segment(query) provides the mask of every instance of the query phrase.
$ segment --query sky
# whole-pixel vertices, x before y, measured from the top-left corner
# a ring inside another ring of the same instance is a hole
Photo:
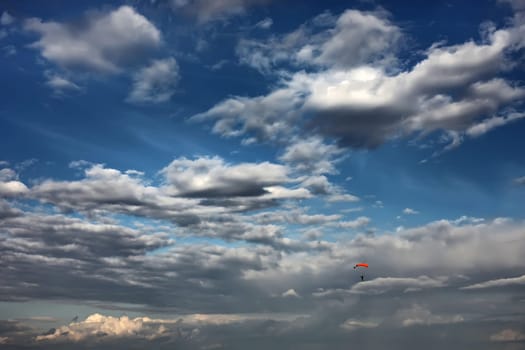
[[[525,121],[525,4],[524,0],[455,1],[378,1],[208,0],[35,1],[3,0],[0,5],[0,343],[2,349],[372,349],[525,349]],[[363,261],[370,267],[353,267]]]

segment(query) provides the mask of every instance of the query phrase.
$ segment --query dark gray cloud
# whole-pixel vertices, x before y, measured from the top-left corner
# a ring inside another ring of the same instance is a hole
[[[152,308],[199,310],[208,312],[277,310],[299,312],[312,305],[320,306],[333,300],[352,300],[362,295],[417,295],[439,289],[457,289],[504,278],[504,282],[520,276],[523,229],[522,223],[501,219],[491,221],[443,220],[391,234],[376,236],[358,235],[353,241],[327,242],[320,237],[314,241],[301,241],[302,231],[293,232],[280,224],[321,225],[327,228],[357,229],[369,223],[369,219],[343,220],[338,216],[309,215],[299,209],[250,216],[235,214],[224,215],[221,220],[202,220],[188,227],[164,228],[142,224],[133,228],[117,223],[104,223],[65,215],[27,212],[12,208],[9,202],[3,201],[2,208],[3,217],[0,221],[2,276],[8,287],[0,288],[2,300],[54,299],[91,300],[146,305]],[[243,246],[226,247],[184,242],[185,238],[211,237],[226,242],[244,242]],[[366,272],[366,282],[353,286],[359,275],[351,269],[354,263],[363,260],[373,261],[373,267]],[[96,167],[92,171],[104,173],[110,170],[124,185],[133,180],[113,170]],[[500,291],[513,293],[521,284],[503,282]],[[281,296],[290,290],[302,297],[285,300]],[[469,293],[482,288],[465,288],[462,293]],[[120,191],[116,181],[112,190]]]

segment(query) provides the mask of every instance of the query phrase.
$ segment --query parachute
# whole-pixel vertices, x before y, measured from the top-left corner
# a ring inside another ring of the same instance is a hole
[[[359,267],[368,269],[369,266],[368,263],[357,263],[354,267],[353,266],[354,270],[358,268]],[[364,274],[362,270],[361,275],[361,281],[364,281]]]

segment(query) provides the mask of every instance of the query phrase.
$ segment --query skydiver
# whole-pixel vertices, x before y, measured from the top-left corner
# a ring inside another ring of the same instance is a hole
[[[361,277],[361,281],[364,281],[364,275],[359,276]]]

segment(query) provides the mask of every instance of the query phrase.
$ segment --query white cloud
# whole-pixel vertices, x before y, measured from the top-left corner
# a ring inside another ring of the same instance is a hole
[[[283,292],[281,296],[284,298],[300,298],[300,296],[294,289],[290,289],[285,292]]]
[[[28,189],[26,185],[19,181],[11,180],[13,181],[0,182],[0,196],[4,196],[8,197],[13,196],[19,196],[28,193]]]
[[[415,303],[411,308],[399,310],[396,314],[395,317],[400,319],[402,326],[407,327],[421,325],[447,324],[454,323],[463,322],[464,320],[463,316],[457,314],[455,315],[438,315],[434,314],[429,310],[422,306]]]
[[[391,24],[387,19],[382,17],[381,13],[367,13],[355,10],[347,10],[338,18],[335,27],[331,30],[329,39],[324,42],[318,48],[310,46],[302,48],[315,52],[319,52],[318,56],[313,56],[313,61],[319,64],[332,67],[353,67],[362,63],[367,63],[379,59],[384,59],[386,55],[392,51],[401,36],[401,32],[399,28]],[[309,54],[304,57],[309,58]]]
[[[167,330],[161,325],[151,324],[151,319],[143,317],[139,317],[131,319],[127,316],[116,317],[97,314],[92,314],[83,321],[71,323],[69,325],[60,327],[53,333],[46,335],[41,335],[36,337],[36,341],[61,341],[65,340],[79,342],[91,338],[97,338],[101,339],[110,338],[139,338],[154,339],[162,335]]]
[[[4,11],[1,16],[0,19],[0,24],[5,26],[10,25],[15,22],[15,18],[6,11]]]
[[[179,68],[175,58],[171,58],[156,60],[152,61],[151,65],[142,69],[134,75],[134,80],[132,89],[126,101],[137,103],[159,103],[168,101],[175,92],[175,88],[179,79]]]
[[[495,128],[501,126],[508,124],[508,123],[525,117],[525,113],[511,113],[504,117],[493,117],[485,120],[468,128],[466,132],[469,136],[473,137],[477,137],[482,135]]]
[[[54,94],[59,97],[64,95],[64,93],[68,92],[81,91],[82,89],[81,87],[66,78],[56,74],[50,73],[46,73],[47,80],[46,85],[52,89]]]
[[[341,328],[347,331],[353,331],[358,330],[364,328],[375,328],[379,326],[379,323],[375,322],[366,321],[362,321],[353,319],[348,319],[340,325]]]
[[[466,290],[479,289],[499,287],[503,287],[517,285],[525,285],[525,275],[519,277],[509,278],[505,278],[488,281],[460,288]]]
[[[381,277],[368,281],[361,282],[353,286],[350,291],[351,293],[364,294],[382,294],[392,290],[416,291],[421,289],[442,287],[446,286],[446,278],[433,278],[425,276],[420,276],[416,278],[394,277]]]
[[[404,214],[408,215],[412,215],[419,214],[419,212],[413,209],[409,208],[405,208],[403,211]]]
[[[298,66],[310,65],[314,66],[344,68],[355,67],[372,61],[377,64],[381,62],[390,62],[395,61],[392,55],[401,37],[401,30],[390,22],[382,12],[363,12],[355,10],[346,10],[337,18],[329,14],[321,15],[304,24],[294,31],[285,35],[272,37],[266,41],[260,41],[245,39],[241,40],[237,48],[237,54],[241,62],[266,73],[271,73],[274,67],[286,61]]]
[[[236,165],[227,164],[220,157],[203,157],[193,160],[183,157],[173,161],[161,171],[175,195],[212,197],[223,196],[260,196],[266,193],[280,194],[288,190],[276,186],[291,181],[288,177],[288,168],[284,166],[267,162],[257,163],[243,163]]]
[[[496,342],[518,342],[525,341],[525,334],[519,331],[518,331],[511,329],[505,329],[501,331],[490,336],[490,340]]]
[[[121,71],[123,65],[133,62],[142,56],[144,52],[158,47],[161,43],[161,33],[152,23],[130,6],[122,6],[117,9],[107,13],[98,13],[87,16],[85,22],[81,25],[53,22],[44,22],[40,19],[34,18],[27,20],[24,25],[25,30],[38,32],[42,37],[30,46],[40,50],[43,57],[63,67],[73,69],[84,69],[107,73],[115,73]]]
[[[351,229],[355,229],[368,225],[371,221],[371,219],[367,217],[363,216],[359,217],[354,220],[348,221],[340,221],[333,224],[333,225],[338,227],[341,228],[346,229],[350,228]]]
[[[269,29],[273,24],[273,20],[270,18],[266,18],[256,23],[255,27],[258,28],[265,29]]]
[[[376,13],[366,13],[353,10],[344,13],[337,19],[327,21],[329,28],[326,35],[310,35],[315,25],[305,25],[281,38],[273,38],[268,43],[246,40],[240,42],[238,49],[241,61],[256,67],[264,73],[275,72],[274,65],[280,62],[296,64],[299,58],[287,52],[299,52],[302,63],[317,64],[321,67],[315,72],[304,71],[283,73],[278,69],[279,85],[267,95],[250,98],[235,96],[219,103],[207,111],[194,116],[193,120],[215,120],[213,132],[226,136],[241,136],[257,141],[277,140],[287,142],[300,132],[301,116],[309,115],[306,127],[326,137],[338,139],[339,145],[372,148],[390,140],[414,134],[427,135],[435,131],[444,132],[450,143],[444,150],[449,150],[460,145],[465,135],[476,136],[505,123],[521,118],[521,114],[508,111],[512,106],[525,97],[525,88],[497,76],[509,68],[507,53],[518,50],[521,44],[521,33],[525,31],[525,26],[517,22],[503,29],[485,28],[481,42],[470,41],[452,46],[434,45],[429,48],[422,59],[412,67],[405,70],[395,68],[387,58],[385,65],[377,65],[374,58],[383,56],[382,52],[390,51],[390,35],[398,36],[400,30]],[[370,29],[372,37],[378,32],[379,38],[367,42],[361,55],[360,50],[350,50],[346,39],[358,26]]]

